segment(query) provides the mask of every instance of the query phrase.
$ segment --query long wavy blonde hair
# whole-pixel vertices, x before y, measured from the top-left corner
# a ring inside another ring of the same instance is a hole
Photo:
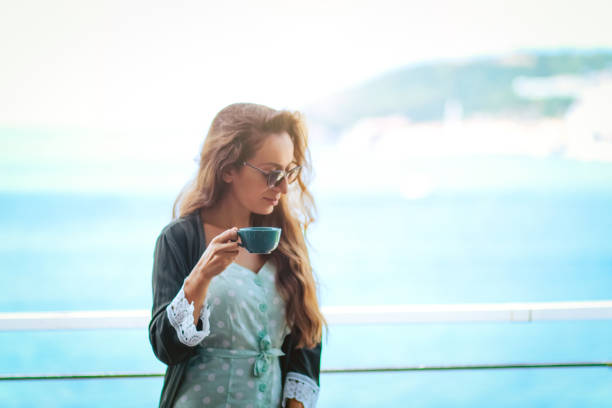
[[[285,301],[287,325],[293,330],[297,330],[300,339],[297,346],[311,348],[321,341],[323,328],[327,323],[319,307],[317,296],[317,287],[306,246],[306,229],[314,221],[313,212],[317,212],[314,200],[306,185],[312,173],[307,130],[302,114],[285,110],[275,110],[263,105],[247,103],[236,103],[223,108],[214,118],[202,147],[199,160],[199,168],[194,178],[187,183],[174,202],[172,217],[183,216],[213,206],[220,200],[228,186],[222,178],[222,174],[233,167],[238,168],[239,164],[252,158],[267,136],[285,131],[290,135],[294,146],[294,161],[303,167],[295,183],[291,184],[287,195],[283,195],[272,213],[266,215],[251,213],[251,226],[273,226],[282,228],[281,238],[277,250],[272,252],[271,257],[277,268],[276,287]]]

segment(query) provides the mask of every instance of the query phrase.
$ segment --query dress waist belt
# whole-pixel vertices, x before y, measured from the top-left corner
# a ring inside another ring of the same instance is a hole
[[[204,347],[202,349],[203,354],[216,357],[229,358],[244,358],[255,357],[255,361],[253,365],[253,375],[259,377],[268,370],[272,357],[278,357],[286,354],[281,349],[269,347],[270,342],[260,341],[260,350],[232,349]]]

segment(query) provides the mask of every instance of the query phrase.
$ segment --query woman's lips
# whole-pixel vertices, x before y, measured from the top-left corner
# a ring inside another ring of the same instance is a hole
[[[264,199],[271,203],[272,205],[276,205],[278,204],[278,200],[268,198],[264,197]]]

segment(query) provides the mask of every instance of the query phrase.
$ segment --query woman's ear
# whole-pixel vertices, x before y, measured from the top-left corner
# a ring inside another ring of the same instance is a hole
[[[232,183],[235,173],[235,169],[231,168],[230,168],[222,172],[222,179],[227,183]]]

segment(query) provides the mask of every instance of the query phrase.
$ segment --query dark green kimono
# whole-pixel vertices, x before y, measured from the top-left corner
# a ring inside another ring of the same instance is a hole
[[[196,347],[190,347],[180,341],[175,328],[171,325],[165,309],[178,293],[184,281],[206,249],[203,227],[198,210],[190,214],[172,221],[162,229],[155,246],[152,284],[153,294],[152,318],[149,324],[149,339],[156,357],[168,366],[166,371],[160,399],[160,407],[172,407],[189,359],[196,354]],[[311,349],[294,347],[296,341],[290,332],[284,339],[282,350],[286,355],[279,357],[282,371],[282,385],[288,372],[293,372],[307,376],[319,386],[321,343]],[[201,320],[197,327],[201,330]]]

